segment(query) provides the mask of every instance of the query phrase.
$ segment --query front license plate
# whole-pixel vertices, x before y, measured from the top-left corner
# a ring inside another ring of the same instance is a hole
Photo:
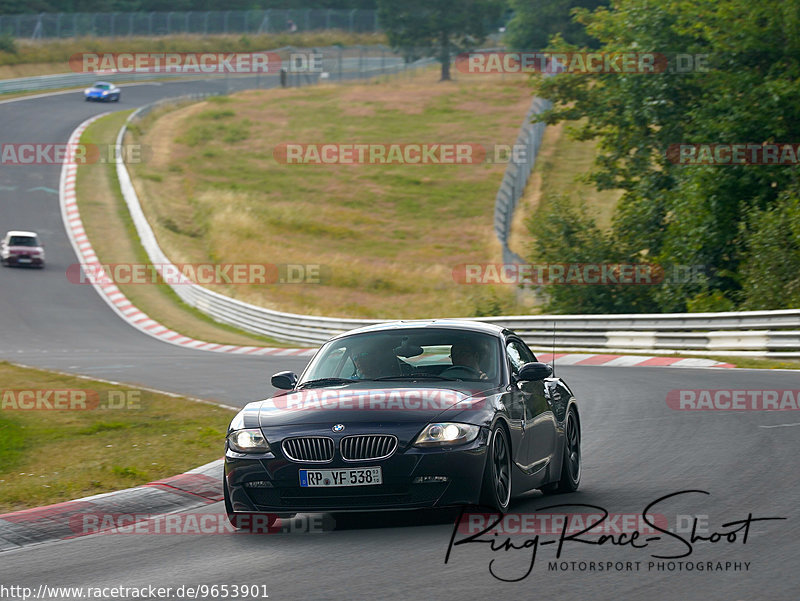
[[[332,487],[355,486],[378,485],[382,484],[382,471],[381,467],[370,467],[366,468],[346,469],[335,469],[311,470],[303,469],[299,470],[300,484],[301,487]]]
[[[22,257],[18,259],[18,262],[23,263],[31,263],[32,259],[26,257]]]

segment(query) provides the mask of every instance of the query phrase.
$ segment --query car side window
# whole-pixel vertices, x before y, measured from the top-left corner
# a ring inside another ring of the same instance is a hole
[[[526,346],[517,341],[513,340],[507,343],[506,347],[506,351],[510,366],[513,373],[517,374],[522,366],[526,363],[535,361],[533,354],[528,350]]]

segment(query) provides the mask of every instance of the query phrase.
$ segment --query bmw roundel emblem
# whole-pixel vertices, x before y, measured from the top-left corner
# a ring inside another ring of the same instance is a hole
[[[332,431],[335,432],[340,432],[344,430],[345,428],[346,427],[342,424],[337,424],[332,427]]]

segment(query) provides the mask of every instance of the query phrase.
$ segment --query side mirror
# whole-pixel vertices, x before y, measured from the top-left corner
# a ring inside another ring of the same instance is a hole
[[[280,372],[272,376],[271,383],[275,388],[286,390],[292,390],[296,385],[299,377],[294,372],[288,371]]]
[[[539,381],[549,377],[552,375],[552,367],[548,364],[537,362],[531,362],[523,365],[520,369],[518,376],[518,380],[523,381]]]

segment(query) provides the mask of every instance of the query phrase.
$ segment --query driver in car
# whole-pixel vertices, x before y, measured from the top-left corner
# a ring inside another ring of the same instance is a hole
[[[356,369],[354,376],[359,379],[374,379],[382,377],[400,375],[397,358],[393,353],[380,349],[373,349],[368,351],[360,352],[354,355],[353,359]]]
[[[478,351],[465,343],[454,343],[451,348],[450,356],[453,367],[465,367],[479,374],[480,379],[488,379],[487,374],[481,370],[480,357]]]

